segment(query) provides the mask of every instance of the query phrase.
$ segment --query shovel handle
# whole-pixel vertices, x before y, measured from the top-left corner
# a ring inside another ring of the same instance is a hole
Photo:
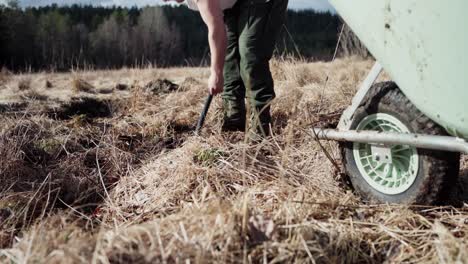
[[[213,98],[213,95],[210,94],[207,98],[205,102],[204,107],[198,122],[196,127],[195,134],[198,135],[203,126],[208,112]]]

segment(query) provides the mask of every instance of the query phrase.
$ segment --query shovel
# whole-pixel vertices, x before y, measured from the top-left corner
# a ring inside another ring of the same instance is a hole
[[[204,107],[202,111],[201,115],[197,124],[195,132],[195,135],[199,135],[200,132],[203,126],[208,112],[213,98],[213,95],[210,94],[207,98],[205,102]]]

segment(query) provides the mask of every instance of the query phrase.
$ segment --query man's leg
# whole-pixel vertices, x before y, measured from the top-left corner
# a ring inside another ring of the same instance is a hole
[[[274,84],[269,65],[279,33],[284,23],[288,4],[288,0],[238,0],[242,2],[240,9],[239,27],[241,30],[239,38],[240,65],[242,78],[247,91],[247,97],[250,107],[250,127],[251,131],[261,136],[268,136],[270,133],[270,125],[271,121],[270,110],[270,103],[275,97]]]
[[[224,77],[225,81],[223,95],[222,93],[224,112],[224,120],[222,130],[225,131],[244,131],[246,124],[245,95],[245,87],[240,74],[240,70],[239,66],[240,62],[239,47],[238,43],[239,39],[238,21],[239,17],[239,5],[236,5],[232,8],[225,11],[225,22],[227,29],[228,44],[224,72]]]

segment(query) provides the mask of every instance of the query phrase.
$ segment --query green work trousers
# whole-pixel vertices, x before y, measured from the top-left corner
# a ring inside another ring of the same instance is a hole
[[[250,129],[269,133],[269,125],[271,121],[270,110],[270,103],[275,97],[273,77],[270,71],[269,62],[272,57],[276,41],[285,21],[288,0],[238,0],[234,7],[224,11],[228,42],[227,53],[224,70],[224,91],[222,95],[226,122],[245,126],[246,120],[246,98],[249,106]]]

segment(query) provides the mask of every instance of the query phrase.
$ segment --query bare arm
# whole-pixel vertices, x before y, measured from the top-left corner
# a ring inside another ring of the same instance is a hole
[[[224,83],[223,71],[226,53],[227,41],[226,29],[224,23],[223,13],[218,0],[198,0],[197,4],[202,18],[207,26],[209,32],[208,37],[211,54],[211,76],[209,80],[209,89],[211,94],[216,94],[222,92]]]

